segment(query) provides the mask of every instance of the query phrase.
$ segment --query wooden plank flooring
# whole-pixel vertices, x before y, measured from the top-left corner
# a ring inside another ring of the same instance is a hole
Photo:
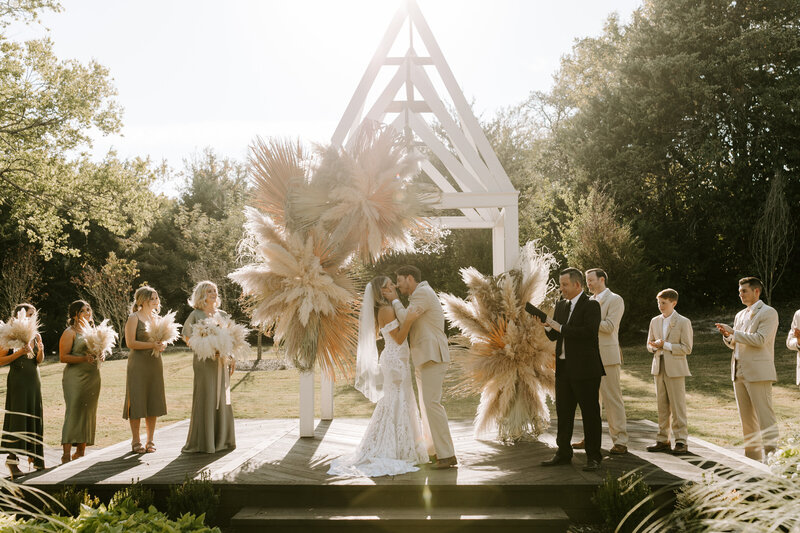
[[[630,440],[628,455],[606,457],[602,470],[594,474],[581,471],[586,456],[581,452],[576,453],[572,466],[541,467],[540,462],[554,454],[556,422],[538,441],[506,445],[494,440],[475,439],[470,421],[451,421],[450,425],[460,468],[437,471],[426,469],[394,477],[362,478],[327,476],[327,469],[332,458],[354,451],[367,425],[368,419],[339,419],[317,422],[315,438],[299,438],[296,419],[248,420],[236,420],[237,449],[215,454],[180,454],[188,429],[188,419],[160,429],[156,433],[157,452],[143,455],[132,454],[128,441],[94,451],[75,461],[22,477],[25,484],[45,487],[60,484],[95,485],[123,485],[135,480],[152,485],[175,484],[208,468],[214,482],[223,485],[345,486],[392,485],[487,486],[597,486],[607,470],[617,474],[639,468],[652,486],[660,486],[681,480],[699,480],[704,472],[716,465],[723,465],[735,470],[763,474],[766,470],[764,466],[699,439],[689,438],[690,455],[680,457],[645,452],[645,447],[653,442],[657,427],[650,421],[628,421]],[[612,443],[604,430],[603,449],[608,450]],[[580,420],[576,420],[576,440],[581,434]]]

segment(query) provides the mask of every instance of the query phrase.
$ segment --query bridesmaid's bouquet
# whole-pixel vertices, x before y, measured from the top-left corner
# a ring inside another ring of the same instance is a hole
[[[199,359],[214,359],[217,354],[221,354],[230,353],[232,346],[230,336],[223,329],[214,317],[204,319],[193,324],[192,329],[192,334],[189,338],[189,344]]]
[[[0,321],[0,346],[8,349],[17,350],[21,349],[33,341],[37,337],[39,327],[38,318],[35,314],[28,318],[25,310],[20,310],[16,317],[12,317],[7,324]],[[33,350],[27,354],[28,359],[34,357]]]
[[[150,341],[167,345],[174,343],[178,339],[180,326],[175,322],[176,311],[171,311],[162,316],[156,315],[152,316],[150,322],[146,324],[145,329]],[[161,353],[153,349],[151,354],[155,357],[159,357]]]
[[[250,353],[251,347],[247,340],[247,336],[251,330],[239,324],[230,318],[226,317],[219,317],[218,322],[223,332],[230,337],[231,349],[228,353],[231,359],[247,359]],[[230,363],[233,361],[225,361]]]
[[[192,328],[192,334],[189,340],[190,346],[200,359],[212,359],[218,354],[223,357],[226,363],[230,363],[237,357],[244,357],[249,354],[250,346],[246,339],[249,330],[243,326],[235,323],[231,318],[219,316],[207,318],[194,324]]]
[[[109,319],[104,319],[99,325],[94,326],[85,321],[82,322],[82,333],[87,344],[87,352],[89,356],[89,362],[95,364],[99,368],[101,363],[105,360],[106,356],[110,354],[116,342],[118,335],[111,326],[108,325]]]

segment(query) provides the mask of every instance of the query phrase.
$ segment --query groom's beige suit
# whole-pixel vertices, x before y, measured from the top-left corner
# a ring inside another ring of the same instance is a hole
[[[412,325],[408,337],[411,356],[415,369],[423,429],[429,455],[436,455],[441,459],[455,456],[454,447],[450,433],[447,416],[441,403],[443,382],[450,360],[447,340],[444,327],[444,313],[439,299],[427,282],[421,281],[409,298],[409,306],[414,306],[423,312]],[[407,311],[399,300],[395,300],[391,303],[401,323],[405,320]]]

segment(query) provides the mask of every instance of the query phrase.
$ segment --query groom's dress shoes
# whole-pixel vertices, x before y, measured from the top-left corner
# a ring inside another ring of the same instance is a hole
[[[431,465],[431,468],[436,469],[446,469],[452,467],[457,467],[457,460],[455,456],[451,456],[453,457],[439,459],[435,463]]]
[[[584,466],[582,470],[584,471],[591,472],[599,470],[601,465],[600,461],[593,459],[588,459],[587,462],[586,466]]]
[[[571,464],[571,457],[562,456],[556,453],[553,457],[547,460],[541,462],[541,466],[548,466],[566,465]]]

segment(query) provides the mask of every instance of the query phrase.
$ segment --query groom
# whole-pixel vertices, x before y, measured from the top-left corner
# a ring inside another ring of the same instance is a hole
[[[411,356],[415,370],[423,430],[432,464],[432,468],[441,469],[457,466],[457,462],[446,413],[441,403],[443,383],[450,359],[447,340],[444,329],[444,314],[440,301],[428,283],[421,280],[421,271],[413,266],[403,266],[396,271],[397,289],[409,298],[409,305],[419,309],[423,313],[411,326],[408,338]],[[401,322],[405,321],[407,310],[398,299],[396,289],[390,286],[382,289],[383,295],[391,302],[397,316]]]

